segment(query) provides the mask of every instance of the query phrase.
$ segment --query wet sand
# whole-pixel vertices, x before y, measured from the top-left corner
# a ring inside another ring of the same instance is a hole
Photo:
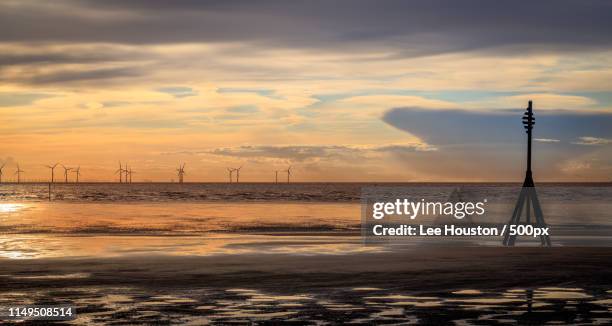
[[[368,323],[373,322],[393,322],[442,323],[460,321],[467,323],[486,317],[496,321],[519,321],[523,319],[536,323],[555,321],[567,324],[610,322],[612,306],[612,280],[609,272],[612,266],[612,251],[608,248],[412,248],[387,252],[339,254],[246,254],[199,256],[129,256],[105,258],[34,259],[28,260],[0,259],[0,300],[4,303],[74,303],[80,316],[73,322],[124,323],[211,323],[280,321],[299,324],[307,321]]]
[[[0,259],[2,270],[0,289],[9,290],[16,287],[59,286],[74,284],[85,285],[114,285],[127,283],[144,286],[175,286],[179,287],[206,286],[233,287],[256,284],[259,288],[282,292],[286,288],[324,291],[331,286],[370,286],[418,291],[435,291],[439,289],[460,289],[467,288],[490,289],[529,285],[533,286],[566,285],[585,287],[598,286],[611,289],[610,269],[612,265],[612,251],[608,248],[460,248],[440,247],[436,248],[414,248],[396,252],[326,255],[260,254],[180,257],[174,256],[132,256],[100,259],[96,258],[45,259],[23,260]],[[62,278],[56,279],[14,278],[20,276],[64,275],[65,274],[85,274],[89,276],[76,279]]]

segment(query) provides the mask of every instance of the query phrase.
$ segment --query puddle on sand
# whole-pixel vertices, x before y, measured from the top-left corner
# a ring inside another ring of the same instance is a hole
[[[386,296],[372,296],[364,297],[364,299],[377,300],[438,300],[438,298],[436,297],[421,297],[417,296],[401,295],[388,295]]]
[[[601,305],[612,306],[612,299],[603,299],[601,300],[591,301],[591,303]]]
[[[314,300],[311,297],[302,295],[284,296],[276,296],[260,294],[257,294],[252,296],[247,300],[254,302],[268,302],[291,301],[295,301]]]
[[[389,305],[396,306],[405,306],[424,307],[437,307],[442,306],[443,303],[440,301],[426,301],[422,302],[416,301],[401,301],[397,302],[389,303]]]
[[[453,291],[452,294],[461,295],[479,295],[483,293],[479,290],[469,289],[464,289],[466,290]]]
[[[585,293],[583,289],[577,288],[568,289],[556,288],[539,288],[534,291],[534,298],[541,299],[569,300],[584,299],[592,298],[592,295]]]
[[[383,290],[381,288],[371,287],[358,287],[351,289],[354,291],[379,291]]]
[[[280,307],[289,307],[287,308],[301,307],[304,305],[300,303],[282,303],[277,305]]]
[[[233,288],[231,289],[224,290],[227,292],[242,293],[254,293],[258,291],[251,289]]]
[[[495,298],[476,298],[448,299],[444,302],[453,302],[473,304],[484,304],[499,305],[515,303],[521,303],[525,301],[521,299],[513,299],[501,297]]]
[[[55,275],[51,274],[47,275],[23,275],[8,276],[15,280],[53,280],[74,279],[78,279],[91,277],[89,273],[72,273],[70,274],[59,274]]]

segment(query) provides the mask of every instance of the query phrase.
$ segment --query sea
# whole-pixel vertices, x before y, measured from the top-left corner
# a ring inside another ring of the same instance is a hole
[[[388,197],[444,202],[458,196],[465,201],[487,201],[487,215],[470,217],[471,222],[482,224],[504,224],[510,219],[522,185],[511,183],[277,183],[137,183],[129,184],[107,183],[37,183],[32,184],[0,184],[0,231],[4,234],[33,234],[150,235],[202,235],[206,233],[248,234],[300,232],[304,233],[343,232],[350,234],[360,231],[366,197],[377,191]],[[612,245],[608,236],[612,227],[612,183],[551,183],[539,186],[537,190],[547,223],[557,232],[567,233],[572,228],[581,235],[595,242],[572,242],[573,245]],[[422,217],[419,223],[433,223],[434,217]]]

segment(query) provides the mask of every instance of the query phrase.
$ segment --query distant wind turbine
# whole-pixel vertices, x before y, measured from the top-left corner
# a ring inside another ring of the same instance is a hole
[[[75,171],[76,177],[76,183],[79,183],[80,170],[80,166],[79,166],[75,169],[74,173]]]
[[[6,162],[4,162],[0,167],[0,184],[2,181],[3,169],[6,164]]]
[[[285,171],[287,174],[287,183],[290,183],[291,170],[291,166],[290,165],[286,171]]]
[[[50,168],[51,172],[51,183],[54,183],[54,170],[57,166],[60,163],[56,163],[53,165],[46,165],[46,167]]]
[[[127,176],[129,175],[129,182],[131,185],[132,181],[132,174],[136,172],[135,171],[134,172],[130,166],[129,169],[126,170],[126,182],[128,182],[128,180]]]
[[[20,179],[21,173],[23,173],[26,171],[21,170],[19,166],[19,164],[17,164],[17,169],[15,173],[17,176],[17,183],[20,183]]]
[[[120,160],[119,162],[119,169],[115,171],[115,174],[119,173],[119,183],[122,183],[123,179],[122,180],[123,174],[123,170]]]
[[[125,167],[123,170],[124,176],[124,181],[125,183],[129,183],[128,177],[129,175],[129,169],[130,169],[127,163],[126,162]]]
[[[68,183],[68,172],[73,169],[72,168],[68,168],[62,164],[63,170],[64,168],[65,183]]]
[[[236,183],[239,183],[240,170],[242,169],[242,166],[238,167],[240,168],[234,169],[236,172]]]
[[[187,163],[183,163],[183,166],[179,165],[179,167],[180,168],[176,169],[178,175],[179,183],[183,183],[184,179],[185,170],[184,172],[185,164]]]
[[[232,183],[233,177],[233,172],[236,170],[232,168],[227,167],[229,168],[227,168],[229,175],[229,183]]]

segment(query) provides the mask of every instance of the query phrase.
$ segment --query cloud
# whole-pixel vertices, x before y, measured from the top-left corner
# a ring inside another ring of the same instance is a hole
[[[425,162],[419,162],[420,173],[433,172],[453,179],[453,173],[458,173],[486,179],[497,179],[520,172],[524,158],[526,137],[521,121],[523,110],[490,110],[486,111],[410,108],[398,108],[387,111],[382,120],[401,130],[405,131],[438,148],[437,152]],[[565,111],[536,110],[536,123],[534,132],[536,136],[534,169],[539,177],[549,180],[603,180],[610,172],[609,146],[597,146],[611,143],[612,133],[612,113],[572,113]],[[411,162],[415,162],[418,158],[411,158]],[[573,144],[588,145],[592,146],[577,146]]]
[[[526,3],[513,1],[488,1],[478,0],[464,1],[460,7],[453,0],[391,1],[313,1],[301,2],[276,0],[262,1],[146,1],[142,0],[122,1],[54,1],[52,5],[28,0],[17,2],[3,2],[0,6],[0,42],[28,42],[43,41],[142,44],[235,42],[247,41],[278,47],[323,48],[332,46],[346,49],[367,48],[373,44],[394,48],[398,56],[412,56],[508,46],[520,46],[528,52],[553,48],[566,48],[576,51],[592,48],[609,48],[612,44],[612,4],[605,1],[542,1]]]
[[[514,143],[521,143],[524,139],[524,134],[521,122],[522,110],[490,110],[486,111],[441,109],[435,110],[416,107],[406,107],[388,110],[383,116],[383,120],[390,125],[414,135],[430,144],[437,145]],[[573,113],[558,111],[535,111],[536,123],[534,134],[541,138],[555,139],[568,142],[589,132],[595,137],[608,138],[612,135],[612,113]]]
[[[132,104],[132,102],[126,101],[104,101],[101,103],[104,108],[108,108],[119,107],[128,105]]]
[[[172,95],[176,98],[182,98],[192,96],[197,96],[198,92],[195,90],[189,87],[161,87],[163,88],[158,88],[157,91],[160,92]]]
[[[355,107],[376,107],[381,108],[396,107],[406,105],[422,107],[445,108],[456,108],[457,104],[451,102],[439,100],[434,100],[418,96],[396,95],[362,95],[358,96],[354,96],[342,99],[337,102],[340,104],[346,104]]]
[[[259,112],[259,110],[256,106],[250,105],[242,105],[244,106],[239,106],[233,107],[226,109],[226,112],[233,113],[239,113],[243,114],[250,113],[254,113]]]
[[[393,144],[389,145],[378,146],[368,147],[364,148],[374,151],[383,152],[395,152],[399,153],[414,152],[420,152],[437,151],[437,148],[433,146],[425,144]]]
[[[10,92],[0,92],[0,107],[5,107],[22,106],[29,105],[40,99],[49,98],[54,96],[54,95],[42,93],[32,93]]]
[[[274,90],[268,89],[243,88],[220,88],[216,91],[221,94],[226,93],[253,93],[258,95],[267,97],[272,98],[280,98],[279,96],[275,95],[275,94]]]
[[[406,144],[370,145],[289,145],[285,146],[281,145],[247,145],[235,147],[227,147],[204,150],[171,152],[161,153],[165,155],[181,154],[184,155],[199,155],[204,154],[222,156],[233,158],[248,159],[270,159],[291,162],[305,162],[336,159],[340,160],[354,158],[358,157],[363,158],[379,154],[407,153],[435,151],[436,148],[425,144],[413,143]]]
[[[520,107],[525,105],[530,100],[537,104],[536,109],[571,110],[583,109],[592,107],[598,104],[594,99],[588,97],[582,96],[560,94],[548,93],[533,93],[529,93],[511,96],[498,97],[494,97],[487,101],[482,101],[477,104],[480,107],[500,107],[504,108],[511,107]]]
[[[46,84],[51,84],[68,83],[90,81],[97,81],[105,79],[110,79],[128,77],[134,77],[142,75],[142,71],[133,67],[120,67],[118,68],[111,68],[89,69],[84,70],[74,69],[61,70],[47,73],[39,74],[30,77],[26,75],[16,81],[19,81],[39,85]]]
[[[612,139],[602,138],[587,136],[583,136],[578,138],[580,139],[572,144],[585,145],[591,146],[596,145],[603,145],[612,144]]]
[[[532,139],[537,142],[548,143],[557,143],[561,141],[559,139],[541,138],[534,138],[536,139]]]
[[[578,160],[570,160],[563,162],[560,167],[561,171],[565,172],[566,173],[576,173],[581,171],[585,171],[591,169],[591,162]]]
[[[15,43],[3,44],[0,43],[0,67],[4,67],[19,65],[33,65],[86,64],[92,64],[104,62],[124,62],[134,60],[140,60],[144,58],[145,53],[137,48],[115,45],[88,44],[86,45],[75,44],[65,45],[55,45],[47,44],[43,47],[34,48],[31,44],[19,44]]]

